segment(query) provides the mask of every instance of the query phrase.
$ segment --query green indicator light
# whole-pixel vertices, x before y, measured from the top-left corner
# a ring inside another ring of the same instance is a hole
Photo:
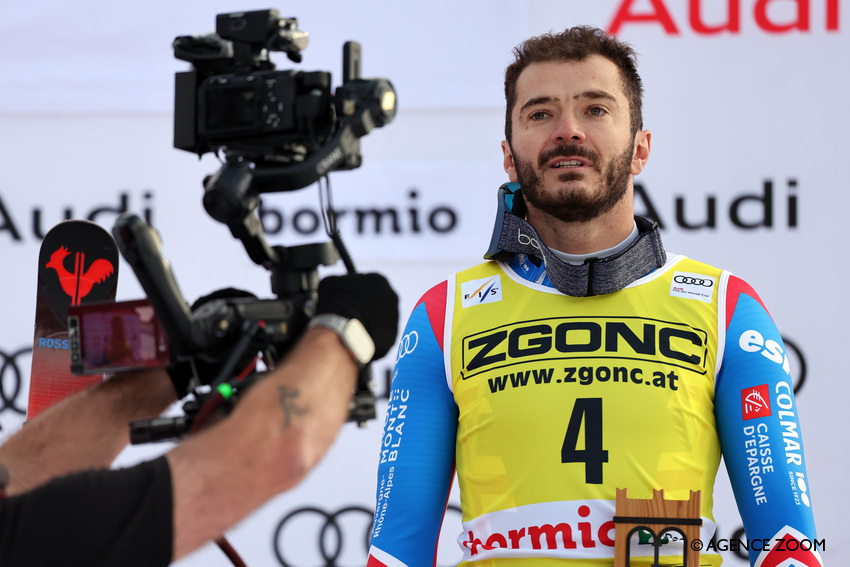
[[[217,387],[217,390],[225,400],[229,399],[233,394],[233,388],[228,383],[223,383]]]

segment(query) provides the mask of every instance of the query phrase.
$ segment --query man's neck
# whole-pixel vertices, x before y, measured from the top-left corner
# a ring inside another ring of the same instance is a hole
[[[628,236],[617,244],[615,246],[585,254],[573,254],[565,253],[553,248],[550,248],[555,255],[563,261],[569,264],[577,265],[581,265],[587,260],[591,258],[602,259],[618,254],[630,246],[639,237],[639,230],[636,222],[634,220],[632,230]]]
[[[573,255],[589,254],[615,247],[629,236],[634,227],[634,219],[632,201],[625,199],[608,212],[588,222],[566,222],[535,209],[529,204],[527,220],[532,225],[549,248]]]

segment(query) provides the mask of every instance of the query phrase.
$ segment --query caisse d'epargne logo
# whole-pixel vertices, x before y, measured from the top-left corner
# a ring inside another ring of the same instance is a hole
[[[771,411],[768,385],[765,384],[741,390],[742,414],[743,420],[766,417],[771,416]]]

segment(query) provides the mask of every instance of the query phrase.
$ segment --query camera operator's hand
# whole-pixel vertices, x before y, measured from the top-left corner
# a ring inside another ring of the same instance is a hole
[[[324,314],[334,314],[350,319],[356,319],[360,321],[374,342],[375,350],[372,360],[384,357],[395,342],[398,330],[398,297],[384,276],[375,273],[325,277],[319,284],[318,293],[317,315]]]

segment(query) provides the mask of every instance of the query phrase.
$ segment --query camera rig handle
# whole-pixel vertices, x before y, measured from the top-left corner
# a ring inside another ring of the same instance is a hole
[[[114,224],[113,233],[120,251],[135,273],[168,336],[172,351],[179,356],[191,356],[208,353],[227,345],[238,333],[241,324],[246,321],[263,321],[265,326],[264,335],[268,342],[279,347],[292,342],[304,328],[314,309],[319,280],[317,265],[332,265],[340,258],[331,242],[304,245],[288,248],[281,246],[270,247],[265,243],[261,226],[255,234],[241,235],[246,247],[262,248],[268,252],[257,261],[271,271],[272,290],[278,297],[274,299],[229,298],[210,301],[193,312],[183,297],[169,263],[162,254],[162,245],[157,231],[135,214],[123,214]]]
[[[188,354],[205,345],[198,345],[193,332],[192,316],[188,305],[183,298],[169,263],[161,253],[162,244],[159,235],[154,229],[138,216],[125,213],[117,219],[112,232],[122,256],[130,264],[165,330],[172,350],[179,355]]]

